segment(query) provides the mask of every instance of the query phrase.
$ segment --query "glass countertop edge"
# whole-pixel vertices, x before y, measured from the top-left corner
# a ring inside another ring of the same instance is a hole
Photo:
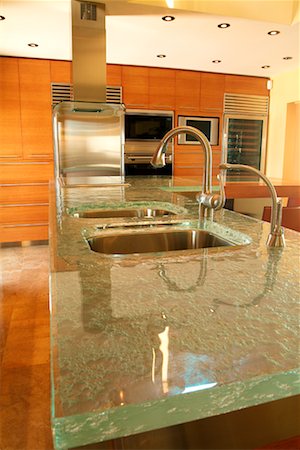
[[[52,417],[52,422],[55,450],[63,450],[82,445],[105,441],[153,430],[219,415],[289,397],[300,395],[300,368],[289,371],[273,374],[263,377],[257,377],[246,382],[238,382],[195,392],[168,397],[155,401],[151,401],[140,404],[132,404],[107,410],[64,417]]]

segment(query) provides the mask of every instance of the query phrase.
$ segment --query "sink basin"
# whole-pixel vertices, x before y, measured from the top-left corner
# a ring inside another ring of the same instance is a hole
[[[154,208],[125,208],[121,209],[116,209],[118,210],[110,209],[86,210],[75,213],[73,216],[79,218],[120,218],[124,217],[124,218],[128,217],[145,218],[162,217],[171,215],[176,213],[167,210]]]
[[[206,248],[211,247],[215,247],[232,246],[233,244],[215,235],[204,230],[192,229],[184,230],[175,230],[153,231],[131,233],[111,234],[104,236],[99,236],[88,239],[89,245],[92,251],[104,254],[116,255],[123,254],[165,252]]]

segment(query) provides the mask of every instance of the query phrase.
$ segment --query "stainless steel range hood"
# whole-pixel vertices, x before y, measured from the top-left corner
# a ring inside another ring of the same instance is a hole
[[[106,102],[106,44],[105,21],[105,5],[96,1],[90,2],[86,1],[72,0],[72,48],[73,70],[73,89],[75,101],[100,102]]]
[[[124,183],[124,105],[106,103],[106,52],[105,21],[105,5],[97,2],[89,2],[72,0],[72,6],[73,75],[73,85],[74,101],[62,102],[55,106],[53,113],[54,147],[55,153],[55,170],[56,178],[68,185],[97,184],[107,183],[114,184]]]

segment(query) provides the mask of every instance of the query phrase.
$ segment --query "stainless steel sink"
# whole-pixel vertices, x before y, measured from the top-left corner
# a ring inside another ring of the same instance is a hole
[[[193,229],[187,229],[183,230],[173,230],[138,232],[133,233],[111,234],[103,236],[91,237],[88,241],[90,248],[95,252],[112,255],[142,253],[165,252],[184,250],[198,249],[210,247],[217,247],[232,246],[233,244],[215,235],[203,230]]]
[[[88,210],[77,212],[73,214],[74,217],[83,218],[120,218],[125,217],[144,218],[162,217],[176,214],[173,212],[168,210],[152,208],[125,208],[121,209],[116,210],[112,209],[108,209]]]

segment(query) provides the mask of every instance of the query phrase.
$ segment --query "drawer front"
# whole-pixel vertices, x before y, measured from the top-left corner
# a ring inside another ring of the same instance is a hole
[[[46,182],[54,177],[53,168],[53,163],[49,162],[43,163],[2,163],[0,166],[0,184],[17,184],[21,183],[42,182]]]
[[[48,183],[35,183],[27,186],[26,184],[14,185],[0,186],[0,205],[13,205],[43,203],[45,204],[48,203],[48,189]]]
[[[5,242],[31,241],[38,240],[48,240],[48,226],[46,225],[12,226],[0,226],[0,242],[4,243]]]
[[[6,206],[0,206],[0,223],[9,225],[16,224],[22,225],[36,223],[42,224],[44,225],[48,223],[48,211],[49,207],[48,204],[36,204],[38,205]]]

